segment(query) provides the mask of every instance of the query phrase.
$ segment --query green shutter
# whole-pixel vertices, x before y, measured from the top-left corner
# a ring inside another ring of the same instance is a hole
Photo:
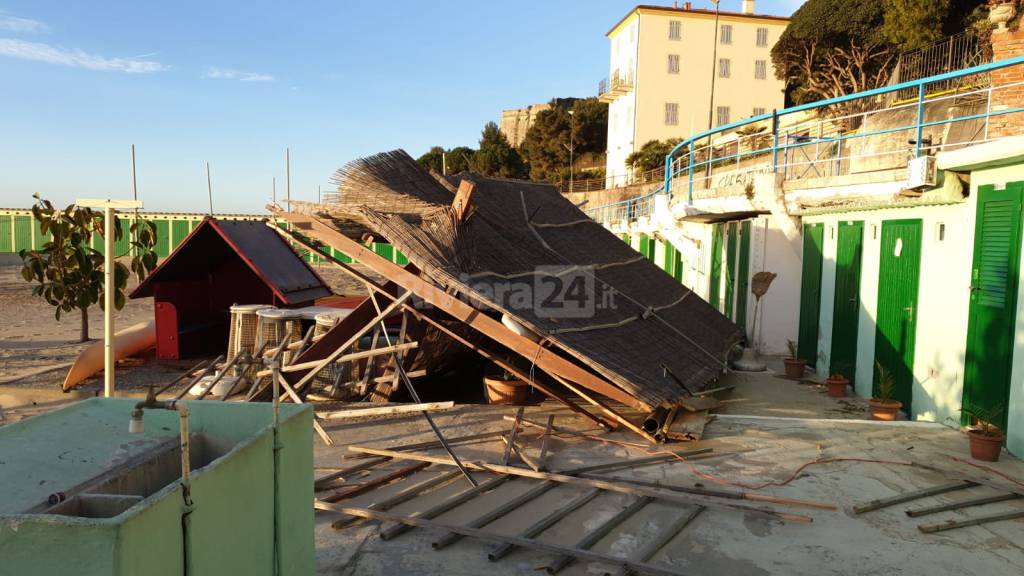
[[[19,251],[23,249],[32,250],[32,216],[13,216],[15,230],[14,247],[15,251]]]
[[[166,219],[155,219],[153,221],[156,228],[156,243],[154,250],[159,257],[163,258],[168,256],[170,252],[170,230],[171,232],[170,222]]]
[[[727,245],[726,249],[727,253],[725,273],[725,314],[730,320],[734,319],[735,272],[737,253],[737,229],[738,227],[736,222],[729,222],[727,229]]]
[[[863,222],[838,222],[836,269],[831,350],[829,371],[834,372],[842,372],[851,382],[855,381],[858,337],[858,327],[861,307],[859,298],[863,244]]]
[[[708,300],[710,304],[721,312],[722,306],[720,296],[721,292],[722,256],[722,248],[723,239],[722,228],[720,224],[712,224],[711,261],[709,279],[709,293]]]

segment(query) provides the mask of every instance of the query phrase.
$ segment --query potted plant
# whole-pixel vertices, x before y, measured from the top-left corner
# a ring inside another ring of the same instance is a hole
[[[832,370],[830,375],[825,382],[827,389],[828,396],[837,398],[846,396],[847,388],[850,383],[849,379],[844,374],[849,372],[845,366],[838,366]]]
[[[806,361],[797,357],[797,345],[795,341],[791,340],[787,340],[787,345],[789,352],[789,357],[783,359],[785,370],[785,377],[792,379],[799,379],[803,378]]]
[[[519,405],[525,404],[529,390],[528,383],[516,377],[507,370],[503,370],[500,375],[484,376],[485,393],[489,404]]]
[[[961,410],[966,413],[976,422],[967,429],[971,456],[977,460],[995,462],[999,460],[1002,446],[1006,438],[1001,428],[994,423],[1001,418],[1003,411],[1003,406],[996,406],[990,409],[978,407]]]
[[[890,421],[896,420],[897,415],[902,406],[901,402],[893,399],[893,395],[895,391],[895,381],[892,375],[880,362],[876,361],[875,363],[878,379],[877,394],[869,400],[869,407],[870,415],[872,420]]]

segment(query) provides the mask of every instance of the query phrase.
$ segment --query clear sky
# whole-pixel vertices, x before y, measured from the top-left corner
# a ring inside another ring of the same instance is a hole
[[[131,197],[130,144],[136,144],[139,193],[147,210],[203,212],[208,208],[204,162],[211,162],[215,212],[260,212],[270,197],[272,177],[276,177],[279,198],[284,196],[284,149],[291,147],[292,198],[315,200],[317,184],[326,190],[333,171],[352,158],[401,147],[416,157],[432,146],[475,145],[485,122],[499,120],[501,110],[561,97],[594,95],[609,66],[606,31],[635,5],[621,0],[487,2],[480,0],[291,2],[255,0],[224,2],[181,0],[175,2],[0,0],[0,207],[28,207],[33,191],[64,205],[79,197]],[[757,0],[757,12],[790,15],[804,0]],[[741,0],[722,0],[722,10],[740,10]],[[694,7],[711,7],[709,0],[694,0]]]

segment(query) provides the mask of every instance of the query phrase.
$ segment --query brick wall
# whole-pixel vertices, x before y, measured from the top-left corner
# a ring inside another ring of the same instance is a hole
[[[992,111],[1004,110],[1024,106],[1024,66],[1020,65],[993,71],[991,79],[993,87],[991,107]],[[1024,55],[1024,28],[1018,26],[1016,29],[994,30],[991,37],[994,62]],[[1024,112],[991,117],[988,134],[989,139],[1024,134]],[[999,86],[1008,86],[1013,84],[1021,85],[1005,88]]]

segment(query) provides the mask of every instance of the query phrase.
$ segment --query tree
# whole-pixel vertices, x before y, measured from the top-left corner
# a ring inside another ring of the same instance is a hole
[[[793,15],[789,24],[772,50],[772,60],[778,77],[787,81],[789,94],[794,102],[801,103],[841,96],[877,87],[887,81],[898,52],[883,32],[885,15],[883,2],[856,0],[807,0]]]
[[[604,155],[606,148],[608,107],[596,98],[576,99],[566,98],[552,100],[550,109],[540,112],[534,123],[528,131],[520,148],[529,165],[531,178],[535,180],[546,180],[557,181],[568,179],[570,151],[571,145],[573,160],[577,161],[588,155]],[[568,114],[573,110],[573,118]]]
[[[976,17],[976,10],[986,5],[986,0],[884,0],[884,22],[883,31],[888,41],[901,52],[916,50],[942,38],[968,29]]]
[[[497,176],[507,178],[522,178],[526,176],[526,168],[519,154],[510,144],[494,122],[488,122],[483,129],[477,152],[473,156],[471,164],[473,170],[485,176]]]
[[[36,203],[32,208],[32,216],[39,224],[42,234],[52,236],[40,250],[20,250],[19,255],[23,261],[22,276],[26,281],[38,283],[33,290],[34,295],[43,297],[55,309],[55,317],[59,321],[63,312],[81,311],[81,342],[89,340],[88,307],[103,301],[104,279],[104,255],[90,247],[92,236],[103,232],[103,214],[87,208],[70,205],[63,211],[55,209],[51,203],[35,195]],[[130,262],[131,271],[141,280],[156,267],[157,256],[153,249],[156,243],[156,227],[151,221],[137,220],[129,228],[132,240],[130,244],[135,253]],[[120,262],[115,262],[115,287],[114,302],[119,311],[125,304],[124,290],[127,286],[129,268]],[[123,232],[121,219],[115,219],[115,239],[121,239]]]
[[[670,139],[666,141],[651,140],[647,142],[638,150],[630,154],[625,160],[626,166],[633,167],[635,171],[640,173],[664,167],[665,163],[665,158],[669,153],[681,140],[679,139]]]
[[[457,174],[461,172],[470,170],[470,166],[472,159],[476,152],[471,148],[463,146],[458,147],[445,151],[441,146],[434,146],[426,153],[416,160],[423,166],[439,174]]]

